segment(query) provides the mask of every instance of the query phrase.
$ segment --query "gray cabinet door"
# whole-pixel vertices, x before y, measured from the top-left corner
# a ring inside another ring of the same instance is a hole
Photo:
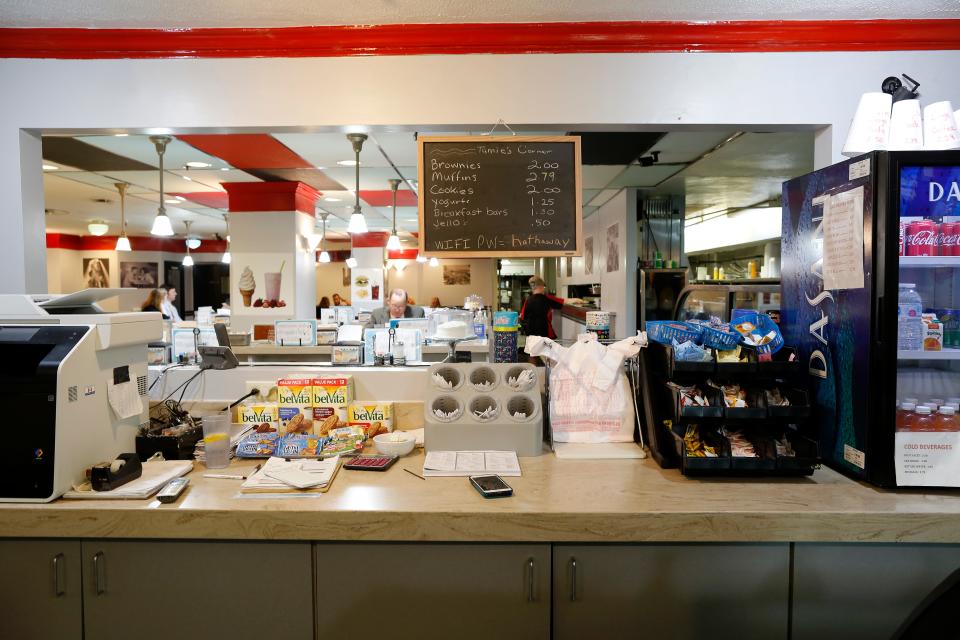
[[[0,637],[22,640],[80,640],[83,636],[80,545],[79,541],[37,540],[1,540],[0,545]]]
[[[760,638],[787,638],[788,623],[789,544],[602,544],[598,545],[555,545],[554,550],[554,638],[636,638],[640,637],[681,639]]]
[[[550,545],[520,544],[463,544],[325,543],[315,545],[317,572],[317,632],[320,639],[380,640],[384,638],[426,640],[488,640],[508,638],[545,639],[550,636]]]
[[[960,566],[960,545],[864,544],[830,544],[796,543],[794,553],[793,639],[802,640],[842,637],[846,640],[889,638],[928,594],[941,582]]]
[[[313,636],[311,544],[274,542],[260,543],[231,542],[83,541],[85,630],[87,639],[98,640],[170,640],[174,638],[201,638],[205,640],[233,640],[275,638],[310,640]]]

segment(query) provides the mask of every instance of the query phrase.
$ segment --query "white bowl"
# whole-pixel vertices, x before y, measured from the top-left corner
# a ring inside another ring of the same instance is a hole
[[[391,455],[402,456],[411,452],[414,448],[417,440],[411,435],[403,434],[403,440],[398,441],[390,440],[396,437],[398,432],[391,433],[381,434],[374,437],[374,445],[379,452],[385,455]]]

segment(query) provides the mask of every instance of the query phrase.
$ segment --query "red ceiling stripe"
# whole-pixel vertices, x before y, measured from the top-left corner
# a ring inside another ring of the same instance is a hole
[[[55,248],[84,251],[114,251],[116,244],[117,236],[79,236],[70,234],[46,233],[46,245],[50,250]],[[186,250],[183,239],[171,238],[128,236],[133,251],[145,251],[184,254]],[[226,240],[203,239],[200,248],[190,251],[195,254],[214,253],[223,253],[227,247]],[[121,257],[125,253],[120,251]]]
[[[197,135],[178,135],[178,139],[209,155],[221,158],[235,168],[244,169],[291,169],[313,167],[310,163],[268,134],[199,134]]]
[[[281,28],[218,28],[167,30],[139,29],[20,29],[12,28],[0,29],[0,57],[96,59],[108,58],[327,57],[385,55],[554,53],[739,52],[917,50],[960,50],[960,19],[908,20],[661,22],[608,22],[409,24],[289,27]]]
[[[392,190],[361,190],[359,193],[361,198],[370,206],[377,206],[384,207],[393,205],[393,194]],[[397,206],[418,206],[418,201],[417,194],[409,190],[406,189],[397,191]]]
[[[389,250],[386,256],[390,259],[415,260],[419,254],[418,249],[403,249],[399,250]]]
[[[389,237],[389,233],[377,231],[375,232],[369,232],[361,234],[355,234],[352,236],[354,248],[369,248],[384,247]]]
[[[179,196],[190,201],[207,207],[226,210],[228,207],[228,194],[224,192],[191,192],[187,193],[168,193],[169,196]]]

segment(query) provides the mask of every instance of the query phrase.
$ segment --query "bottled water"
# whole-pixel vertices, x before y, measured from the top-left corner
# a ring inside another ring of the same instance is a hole
[[[915,284],[901,283],[899,286],[898,307],[898,350],[923,350],[924,327],[922,317],[922,301],[915,288]]]

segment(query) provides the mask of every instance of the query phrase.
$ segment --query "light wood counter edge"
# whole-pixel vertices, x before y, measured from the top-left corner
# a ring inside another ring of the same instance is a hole
[[[626,514],[579,513],[575,514],[537,513],[492,514],[488,513],[443,513],[283,511],[181,510],[173,508],[111,510],[92,507],[55,512],[28,508],[3,510],[0,520],[0,537],[27,538],[203,539],[210,540],[503,542],[848,542],[871,543],[960,543],[960,514],[770,513],[648,513]]]

